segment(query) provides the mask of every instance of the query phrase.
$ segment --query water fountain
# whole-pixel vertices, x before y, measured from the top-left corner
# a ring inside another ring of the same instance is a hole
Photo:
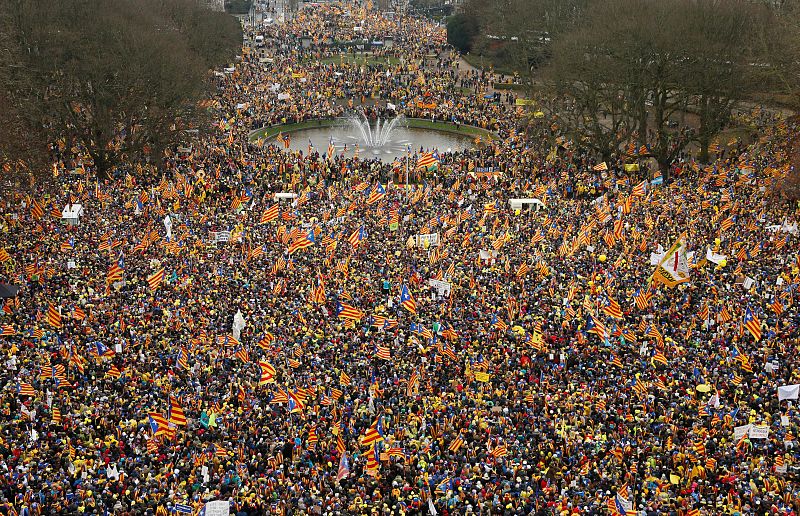
[[[390,120],[378,119],[374,127],[370,123],[364,112],[360,111],[358,115],[350,114],[346,119],[348,124],[360,133],[362,142],[364,147],[379,148],[386,145],[392,132],[398,124],[403,121],[404,117],[400,115]]]
[[[472,141],[469,136],[411,127],[403,115],[390,119],[380,119],[371,123],[365,112],[360,110],[338,119],[336,123],[318,127],[312,127],[293,132],[289,148],[293,151],[307,152],[309,148],[317,149],[322,155],[342,153],[352,157],[357,151],[360,157],[367,159],[376,159],[387,163],[402,162],[404,166],[408,164],[405,160],[416,153],[422,148],[427,151],[437,149],[441,152],[468,148]],[[282,148],[284,143],[278,142]]]

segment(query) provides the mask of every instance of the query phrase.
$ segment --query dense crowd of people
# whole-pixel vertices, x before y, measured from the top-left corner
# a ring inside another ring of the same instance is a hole
[[[209,104],[219,122],[186,153],[167,156],[165,163],[120,165],[102,180],[78,149],[63,142],[54,148],[58,188],[8,193],[2,201],[1,259],[5,281],[21,289],[3,304],[0,514],[142,514],[199,513],[208,500],[229,501],[231,514],[639,514],[644,515],[797,514],[797,399],[778,399],[778,387],[797,384],[798,315],[792,298],[800,277],[796,206],[770,195],[785,173],[796,122],[767,117],[756,141],[723,147],[712,164],[698,164],[688,156],[655,181],[619,160],[602,164],[548,122],[521,125],[526,116],[512,102],[487,98],[492,74],[461,70],[457,56],[446,49],[443,28],[421,19],[382,16],[330,3],[301,11],[289,22],[260,29],[265,51],[252,49],[222,78]],[[382,117],[389,103],[406,116],[455,121],[491,130],[496,137],[463,152],[444,153],[411,185],[396,185],[395,165],[335,153],[287,151],[279,140],[251,141],[250,132],[261,126],[341,115],[356,106]],[[681,240],[688,250],[690,282],[671,287],[650,279],[656,259]],[[341,59],[331,42],[351,40],[355,29],[370,40],[392,35],[394,45],[372,54],[384,59],[365,66]],[[65,223],[61,209],[78,202],[84,209],[76,224]],[[538,200],[512,209],[510,199]]]

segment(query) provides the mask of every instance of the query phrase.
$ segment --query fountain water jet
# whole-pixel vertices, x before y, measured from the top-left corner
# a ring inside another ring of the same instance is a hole
[[[404,119],[403,115],[400,115],[391,120],[378,119],[374,129],[363,111],[360,111],[357,116],[352,114],[347,117],[347,122],[359,132],[364,146],[373,148],[382,147],[387,143],[392,132],[398,124]]]

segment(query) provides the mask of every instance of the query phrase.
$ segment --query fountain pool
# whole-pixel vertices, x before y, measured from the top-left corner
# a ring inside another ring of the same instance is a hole
[[[406,126],[402,117],[389,120],[379,120],[371,125],[363,115],[358,118],[353,117],[342,119],[336,125],[317,128],[302,129],[291,133],[290,150],[307,152],[310,142],[315,152],[325,155],[332,141],[336,155],[344,154],[352,157],[358,148],[359,157],[365,159],[378,159],[384,162],[404,159],[410,146],[412,155],[419,152],[421,147],[424,151],[436,150],[440,153],[458,151],[471,147],[473,140],[472,136],[428,129],[420,129]]]

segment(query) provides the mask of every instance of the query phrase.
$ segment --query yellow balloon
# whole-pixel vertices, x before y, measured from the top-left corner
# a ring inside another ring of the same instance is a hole
[[[598,256],[598,261],[602,263],[604,263],[607,259],[606,255],[604,254],[602,254]]]
[[[721,267],[725,267],[727,264],[727,260],[725,259],[721,259],[718,265]]]

